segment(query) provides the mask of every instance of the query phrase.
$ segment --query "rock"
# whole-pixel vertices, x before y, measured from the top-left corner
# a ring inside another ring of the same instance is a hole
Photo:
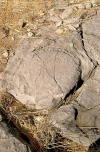
[[[56,30],[57,35],[58,34],[62,34],[63,33],[63,29],[60,28]]]
[[[61,19],[65,19],[68,15],[70,13],[74,10],[73,9],[72,7],[66,7],[66,8],[60,16]]]
[[[70,137],[69,138],[82,144],[85,146],[88,146],[95,142],[99,137],[100,139],[100,120],[98,116],[100,115],[100,107],[97,105],[100,105],[100,93],[99,95],[100,89],[100,77],[97,76],[100,75],[100,67],[97,67],[92,76],[88,79],[84,85],[83,84],[82,90],[78,97],[74,101],[67,105],[61,107],[53,113],[51,117],[51,121],[56,127],[61,129],[62,134],[66,137]]]
[[[75,0],[70,0],[70,4],[74,4]]]
[[[82,129],[84,128],[80,128],[83,126],[80,127],[76,120],[75,121],[76,117],[76,110],[77,110],[74,104],[75,104],[73,101],[73,104],[70,104],[66,106],[63,106],[54,112],[50,118],[51,121],[49,121],[62,131],[60,133],[65,137],[67,137],[78,143],[80,143],[85,146],[88,146],[99,138],[99,135],[95,134],[96,133],[92,131],[90,135],[90,133],[89,128],[87,132],[84,132]],[[82,117],[82,115],[79,115],[83,113],[78,113],[80,114],[78,115]],[[86,116],[85,114],[85,116],[84,119]],[[90,136],[88,136],[89,134]],[[91,136],[91,138],[89,137]],[[89,140],[91,139],[91,141]]]
[[[83,3],[78,3],[80,4],[75,4],[73,5],[74,9],[75,7],[79,9],[84,9],[84,7],[85,7]]]
[[[15,56],[9,60],[6,70],[0,75],[1,83],[0,81],[1,90],[4,90],[6,85],[6,89],[20,101],[25,104],[29,106],[33,106],[33,108],[40,109],[52,109],[58,107],[63,104],[61,99],[65,99],[66,97],[74,87],[76,87],[80,78],[84,80],[94,68],[93,64],[85,53],[84,49],[82,47],[82,43],[80,35],[75,31],[72,35],[62,36],[50,42],[43,39],[27,39],[23,40],[20,45],[15,52],[16,52]],[[77,126],[75,118],[76,112],[74,104],[70,104],[72,105],[67,105],[62,107],[52,114],[51,120],[53,123],[53,125],[56,124],[55,127],[63,129],[61,131],[64,137],[65,136],[79,143],[81,142],[84,145],[90,145],[88,138],[85,137]],[[79,136],[79,135],[81,135],[81,141]],[[63,125],[62,120],[64,123]]]
[[[100,68],[98,67],[95,72],[93,77],[88,79],[87,81],[84,85],[83,89],[82,90],[82,94],[81,92],[77,99],[79,104],[86,109],[92,109],[94,107],[99,105],[100,103],[100,99],[99,101],[100,97],[99,93],[100,83],[99,85],[100,78],[98,76],[100,73]]]
[[[57,27],[61,26],[62,22],[63,21],[60,21],[56,23],[56,27]]]
[[[37,108],[50,109],[55,106],[59,103],[61,98],[63,98],[64,99],[67,94],[76,86],[78,81],[82,73],[82,79],[84,80],[93,68],[93,64],[86,55],[84,50],[83,50],[79,35],[76,31],[73,35],[69,36],[63,36],[59,38],[55,39],[55,41],[52,40],[50,44],[42,39],[30,39],[30,42],[28,39],[24,40],[22,44],[17,48],[15,56],[9,60],[8,65],[5,71],[1,74],[0,78],[2,81],[0,82],[1,86],[1,90],[5,89],[5,85],[7,90],[20,101],[24,103],[33,105]],[[54,101],[53,98],[57,102],[52,102]]]
[[[30,38],[31,37],[34,35],[32,32],[28,32],[27,34]]]
[[[91,70],[93,70],[94,66],[93,64],[88,57],[85,52],[83,48],[81,38],[79,34],[75,31],[73,32],[69,36],[63,37],[65,36],[60,37],[57,41],[57,45],[60,46],[58,45],[62,46],[63,49],[67,49],[68,51],[69,52],[73,54],[74,54],[74,56],[80,60],[81,64],[82,73],[81,77],[84,81],[85,79],[90,72],[91,74]],[[64,43],[65,42],[67,43]]]
[[[7,58],[9,55],[8,51],[6,49],[2,54],[3,59],[4,58]]]
[[[91,20],[88,21],[82,25],[83,31],[83,36],[85,48],[89,57],[93,60],[98,62],[99,65],[100,63],[100,50],[99,52],[100,46],[99,40],[100,38],[100,25],[99,27],[100,21],[100,16],[99,14]]]
[[[88,147],[97,141],[100,137],[100,117],[99,119],[100,111],[99,105],[100,103],[100,77],[99,79],[100,71],[100,55],[99,51],[100,47],[99,41],[100,37],[100,12],[97,6],[94,7],[93,3],[98,4],[94,0],[90,1],[83,2],[75,1],[67,1],[60,0],[52,3],[47,12],[44,8],[43,11],[36,11],[38,12],[35,17],[31,16],[33,21],[32,23],[28,23],[30,19],[27,19],[27,24],[26,26],[22,26],[23,19],[19,19],[19,24],[21,28],[23,27],[23,31],[17,29],[14,31],[27,33],[26,39],[23,35],[24,39],[20,44],[14,51],[15,52],[14,56],[7,60],[9,56],[9,52],[5,51],[2,53],[0,51],[0,72],[2,72],[0,75],[0,91],[6,90],[22,103],[25,104],[27,110],[38,112],[45,111],[47,113],[40,117],[39,113],[35,120],[40,123],[40,128],[45,125],[44,122],[45,121],[44,116],[48,119],[48,124],[52,126],[58,131],[59,130],[61,137],[65,137],[65,139],[70,139],[80,144]],[[18,152],[22,152],[23,151],[28,152],[30,151],[27,146],[26,146],[16,139],[14,135],[10,133],[4,121],[1,114],[0,117],[0,143],[2,146],[0,149],[1,152]],[[2,29],[0,39],[5,39],[8,35],[6,29]],[[42,134],[47,134],[52,135],[48,133],[49,128],[45,128],[48,129]],[[55,131],[52,136],[56,137]],[[38,137],[43,137],[38,133]],[[5,68],[7,61],[8,61],[7,67]],[[30,13],[33,15],[34,11]],[[24,116],[25,120],[28,118]],[[50,4],[46,4],[45,6]],[[33,30],[35,33],[34,35]]]
[[[94,71],[94,72],[91,76],[82,87],[81,93],[78,96],[74,101],[67,105],[60,108],[54,113],[52,114],[51,119],[52,123],[54,123],[56,127],[60,128],[62,133],[65,137],[69,137],[69,138],[82,144],[85,146],[89,146],[100,138],[100,120],[98,116],[100,115],[100,107],[98,106],[100,103],[100,94],[99,96],[100,88],[100,77],[97,76],[100,75],[100,67],[97,67]]]
[[[73,26],[69,24],[70,25],[67,25],[69,29],[73,31],[77,29],[73,28],[75,27]]]
[[[99,129],[100,131],[100,120],[98,116],[100,115],[100,109],[98,105],[100,104],[100,97],[99,93],[100,89],[99,90],[100,86],[99,81],[100,81],[100,77],[98,77],[98,76],[100,72],[100,67],[97,67],[93,76],[87,80],[87,82],[85,83],[81,93],[79,95],[76,100],[77,100],[77,102],[80,106],[82,108],[78,108],[77,123],[77,124],[83,131],[84,133],[85,131],[90,140],[91,138],[91,143],[95,142],[100,136]],[[89,130],[90,132],[91,130],[91,136],[90,134]]]
[[[63,22],[63,24],[67,25],[68,24],[72,24],[73,25],[79,23],[79,20],[76,18],[71,18],[69,19],[65,19]]]
[[[44,38],[52,40],[50,39],[56,39],[54,38],[58,36],[57,35],[55,31],[57,30],[57,27],[56,27],[52,25],[47,25],[49,26],[43,27],[38,30],[36,35],[38,36],[42,36]]]
[[[88,1],[88,2],[85,3],[86,10],[87,9],[88,9],[92,7],[92,3]]]
[[[48,12],[50,16],[53,16],[55,13],[54,8],[53,8],[48,11]]]
[[[64,131],[68,129],[67,127],[69,127],[70,129],[71,123],[74,123],[74,120],[75,110],[73,106],[74,105],[66,105],[68,106],[64,106],[60,107],[57,111],[56,109],[55,111],[51,116],[49,120],[51,120],[51,123],[54,124],[57,128],[61,128],[63,132]]]
[[[9,92],[15,96],[16,98],[22,102],[35,105],[38,108],[51,108],[55,106],[53,105],[58,103],[52,103],[53,99],[55,99],[64,98],[67,93],[74,87],[77,82],[79,78],[80,74],[80,70],[79,59],[76,58],[71,54],[65,51],[62,51],[61,43],[60,42],[58,46],[58,41],[56,44],[54,41],[49,45],[44,46],[40,52],[37,48],[37,51],[33,51],[33,49],[36,49],[36,42],[41,40],[33,40],[33,38],[30,42],[27,40],[23,41],[23,43],[16,51],[16,55],[10,60],[9,61],[8,66],[6,69],[8,72],[5,71],[2,75],[2,77],[4,73],[4,80],[6,84],[6,87],[10,89]],[[2,87],[4,87],[3,83],[2,82]],[[24,59],[22,63],[22,58]],[[10,68],[12,70],[10,71],[9,70]],[[41,47],[41,45],[39,46],[37,47]],[[17,63],[16,65],[16,61],[18,61]],[[72,69],[70,72],[70,68]],[[11,72],[10,75],[8,73]],[[15,75],[14,77],[11,75]]]
[[[55,22],[60,22],[61,21],[59,17],[54,16],[50,16],[48,19],[48,21]]]
[[[1,144],[0,148],[0,152],[23,152],[21,151],[26,152],[30,152],[30,149],[27,147],[29,146],[27,146],[22,143],[17,139],[16,139],[12,133],[12,132],[11,128],[7,128],[9,127],[4,123],[6,122],[1,121],[0,124],[0,146]]]

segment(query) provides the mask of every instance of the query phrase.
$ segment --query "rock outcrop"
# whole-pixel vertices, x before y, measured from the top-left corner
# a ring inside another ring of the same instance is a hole
[[[0,123],[0,146],[1,144],[0,149],[0,151],[3,152],[23,152],[21,151],[25,152],[23,151],[28,152],[30,152],[30,148],[29,150],[28,146],[25,145],[25,143],[21,143],[19,140],[18,138],[17,140],[15,136],[14,138],[14,134],[16,134],[16,132],[17,132],[15,128],[13,129],[15,130],[12,130],[12,126],[10,126],[9,121],[7,125],[3,119]]]
[[[88,147],[98,140],[99,140],[100,136],[100,117],[99,119],[100,111],[100,50],[100,42],[99,44],[100,36],[100,18],[99,3],[87,2],[74,4],[73,0],[70,2],[71,4],[59,1],[58,5],[55,1],[53,8],[48,10],[47,18],[45,18],[49,24],[43,25],[36,31],[35,35],[29,31],[28,35],[20,44],[15,50],[15,55],[9,59],[6,69],[0,74],[0,91],[5,90],[12,95],[30,109],[41,110],[48,110],[48,124],[52,124],[56,128],[60,130],[60,134],[65,138],[68,138],[84,146]],[[13,148],[13,152],[22,151],[18,149],[16,151],[16,146],[12,143]],[[29,152],[28,151],[25,146],[21,145],[23,151]],[[8,142],[10,145],[10,138],[14,138],[10,136]],[[1,152],[5,152],[4,151],[1,147]],[[0,144],[4,145],[1,140]],[[7,139],[8,141],[8,135],[6,135]],[[2,125],[2,121],[1,123],[0,128]],[[16,143],[19,141],[15,141]]]

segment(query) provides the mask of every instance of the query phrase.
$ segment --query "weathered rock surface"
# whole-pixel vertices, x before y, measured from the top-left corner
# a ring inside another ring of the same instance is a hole
[[[1,69],[0,80],[0,91],[5,90],[5,89],[20,101],[30,107],[34,109],[47,109],[52,111],[52,113],[49,117],[49,123],[53,124],[57,128],[59,128],[62,136],[69,138],[76,142],[89,147],[93,143],[97,141],[100,137],[100,117],[99,119],[100,111],[100,68],[100,45],[99,41],[100,37],[100,12],[96,3],[92,1],[85,2],[80,4],[74,4],[75,1],[71,1],[68,3],[60,1],[54,3],[53,8],[48,9],[47,17],[38,20],[36,26],[39,24],[40,27],[35,31],[35,36],[32,31],[31,36],[27,33],[28,36],[22,41],[15,51],[15,55],[9,59],[6,69]],[[16,139],[6,132],[6,125],[2,122],[0,122],[0,130],[1,132],[0,143],[2,146],[0,150],[2,152],[7,152],[11,151],[9,145],[12,146],[13,152],[19,152],[23,151],[28,152],[27,148],[23,145]],[[0,60],[5,62],[5,58],[7,58],[7,52],[3,52],[3,55],[1,52]],[[40,26],[40,24],[44,23],[44,19],[47,21],[46,25]],[[6,144],[8,145],[3,145],[6,139]],[[4,125],[4,131],[2,125]],[[18,147],[16,148],[16,143]]]
[[[98,62],[99,65],[100,63],[100,50],[99,52],[100,48],[100,25],[99,27],[100,23],[100,13],[98,13],[98,15],[91,20],[88,21],[82,25],[83,29],[83,35],[85,48],[89,57],[93,60]]]
[[[36,39],[27,40],[29,39],[24,40],[20,47],[18,47],[16,51],[16,55],[11,59],[9,61],[8,65],[6,69],[1,75],[1,89],[5,89],[5,85],[9,92],[9,93],[13,94],[17,99],[24,103],[29,104],[41,109],[42,108],[48,108],[48,109],[52,108],[56,106],[60,100],[60,97],[64,99],[67,94],[72,90],[74,86],[76,86],[78,81],[81,77],[82,74],[82,79],[84,79],[93,68],[93,64],[86,55],[84,50],[83,50],[79,34],[75,32],[72,36],[61,37],[50,42],[50,44],[42,39]],[[58,101],[57,103],[52,102],[54,101],[53,99],[59,100]],[[84,64],[85,62],[85,66],[84,68]]]
[[[30,150],[26,145],[22,144],[19,140],[14,137],[12,129],[8,127],[6,123],[3,121],[1,121],[0,124],[0,151],[3,152],[30,152]]]
[[[60,108],[53,114],[51,118],[56,127],[61,128],[62,133],[67,136],[68,136],[74,140],[75,141],[79,142],[84,145],[87,145],[91,144],[100,138],[100,131],[99,133],[100,127],[100,117],[99,119],[100,111],[100,106],[99,108],[100,102],[100,81],[100,77],[98,77],[98,76],[100,72],[100,67],[97,67],[95,71],[91,77],[87,80],[85,84],[83,84],[81,92],[77,98],[69,104]]]
[[[99,78],[100,73],[100,69],[99,65],[97,67],[90,76],[89,79],[87,79],[79,90],[78,89],[72,99],[76,98],[73,102],[72,100],[71,103],[58,109],[51,117],[51,119],[55,126],[61,129],[61,130],[64,135],[64,136],[68,136],[73,139],[73,140],[81,143],[81,144],[89,146],[91,144],[97,141],[100,137],[100,121],[99,117],[100,113],[100,106],[99,108],[100,102],[100,76]],[[83,29],[83,47],[86,52],[87,56],[88,55],[92,62],[99,64],[99,34],[100,29],[99,24],[100,17],[98,15],[91,20],[88,21],[82,25]],[[77,98],[77,95],[78,91],[80,92]],[[97,145],[98,147],[100,146],[98,145]]]

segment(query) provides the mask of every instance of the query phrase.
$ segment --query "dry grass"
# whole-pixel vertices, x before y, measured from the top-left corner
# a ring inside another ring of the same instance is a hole
[[[57,2],[57,0],[38,0],[40,1],[34,0],[1,0],[0,3],[0,27],[5,27],[3,28],[9,29],[9,36],[4,39],[0,42],[0,47],[3,46],[7,49],[12,50],[18,45],[21,39],[22,38],[27,34],[27,30],[32,29],[33,32],[35,33],[38,29],[47,24],[49,24],[47,20],[48,10],[52,8],[53,7],[55,2]],[[79,8],[78,12],[71,12],[73,13],[69,15],[69,17],[76,14],[77,15],[81,16],[81,11]],[[75,3],[81,3],[90,0],[75,0]],[[70,3],[70,0],[63,0],[67,3]],[[98,2],[99,4],[99,1]]]
[[[34,29],[34,31],[36,30],[45,24],[46,24],[46,19],[43,23],[39,22],[39,19],[44,18],[45,18],[47,14],[49,9],[52,8],[52,7],[57,0],[38,0],[40,1],[34,0],[1,0],[0,5],[0,27],[5,27],[10,29],[10,37],[11,35],[13,36],[17,34],[18,35],[24,35],[26,31],[26,29],[30,28]],[[75,3],[82,3],[90,0],[75,0]],[[25,23],[28,25],[24,28],[22,28],[24,22]],[[70,0],[65,0],[65,2],[70,4]],[[81,14],[80,10],[78,13]],[[99,1],[96,2],[100,3]],[[74,15],[75,11],[73,14]]]
[[[1,25],[0,26],[9,27],[11,29],[10,34],[14,34],[14,33],[16,34],[19,30],[19,32],[23,32],[20,30],[24,30],[22,28],[23,22],[27,23],[28,24],[27,26],[28,28],[28,25],[33,27],[34,28],[38,19],[44,15],[46,15],[46,10],[52,5],[52,1],[55,1],[53,0],[48,0],[50,1],[42,0],[38,0],[40,1],[34,0],[35,1],[30,0],[26,1],[28,0],[22,0],[24,1],[19,0],[15,1],[16,0],[6,0],[2,3],[1,8],[0,17],[0,21]]]

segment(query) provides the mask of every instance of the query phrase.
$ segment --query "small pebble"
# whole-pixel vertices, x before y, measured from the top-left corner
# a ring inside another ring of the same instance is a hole
[[[72,4],[76,1],[74,0],[72,0],[68,3]]]
[[[73,11],[73,8],[71,7],[66,7],[66,8],[60,16],[61,19],[65,19],[67,16],[67,14],[70,14],[68,13]]]
[[[84,4],[76,4],[72,6],[74,7],[72,8],[84,9]]]
[[[51,16],[48,18],[49,21],[54,22],[60,22],[60,18],[59,17]]]
[[[5,58],[7,58],[9,54],[8,51],[6,51],[2,53],[2,56]]]
[[[63,33],[63,29],[57,29],[56,32],[58,34],[62,34]]]
[[[52,16],[56,13],[55,12],[54,9],[50,9],[52,10],[49,10],[49,15]]]
[[[69,29],[73,31],[73,30],[77,30],[74,28],[75,27],[70,24],[68,25],[67,25]]]
[[[90,2],[86,2],[85,5],[86,9],[88,9],[92,7],[92,3]]]
[[[32,38],[33,34],[32,32],[28,32],[27,34],[30,38],[31,36]]]
[[[79,23],[77,24],[72,25],[75,27],[73,28],[78,28],[79,27]]]
[[[57,27],[61,26],[62,22],[63,21],[60,21],[56,23],[56,27]]]
[[[30,32],[32,30],[28,29],[27,28],[27,32]]]
[[[79,23],[79,19],[75,18],[69,18],[71,19],[65,19],[63,22],[63,24],[66,24],[64,25],[69,24],[74,24]]]
[[[13,37],[10,38],[14,41],[16,39]]]
[[[96,3],[92,3],[93,7],[97,7],[98,5]]]

